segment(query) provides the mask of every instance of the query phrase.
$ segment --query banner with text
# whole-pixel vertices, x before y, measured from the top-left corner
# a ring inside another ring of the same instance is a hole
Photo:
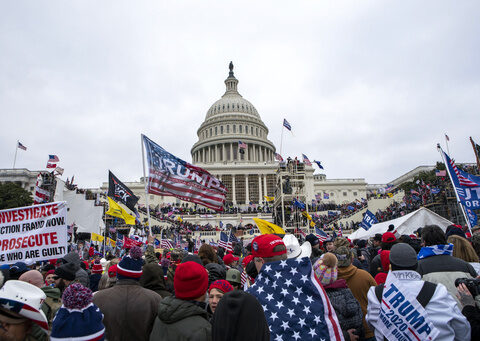
[[[67,254],[67,232],[66,215],[67,209],[66,202],[57,202],[32,206],[9,209],[0,211],[0,264],[10,264],[29,259],[35,261],[39,261],[60,258]]]

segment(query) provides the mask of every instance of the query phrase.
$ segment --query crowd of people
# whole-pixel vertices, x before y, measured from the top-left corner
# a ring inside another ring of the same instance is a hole
[[[410,235],[399,235],[392,224],[384,234],[378,234],[369,240],[350,240],[341,236],[320,241],[316,235],[310,234],[300,241],[293,235],[263,234],[246,243],[241,240],[226,249],[204,243],[197,249],[165,249],[157,253],[151,236],[143,247],[134,246],[122,252],[122,257],[108,256],[104,258],[92,249],[84,250],[81,243],[64,257],[39,263],[23,262],[0,266],[0,340],[294,340],[303,339],[362,340],[402,340],[412,333],[422,340],[476,340],[480,338],[479,277],[480,231],[476,228],[473,236],[467,235],[461,226],[451,225],[445,231],[436,225],[427,225]],[[385,312],[386,307],[402,312],[404,327],[389,329]]]

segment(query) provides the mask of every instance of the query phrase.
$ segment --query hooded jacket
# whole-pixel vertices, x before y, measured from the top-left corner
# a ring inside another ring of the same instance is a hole
[[[142,275],[140,279],[140,285],[145,288],[153,291],[157,293],[163,297],[171,296],[171,294],[166,288],[162,267],[161,267],[156,263],[148,263],[143,266],[143,271]]]
[[[338,278],[345,279],[350,290],[355,298],[359,303],[362,310],[363,323],[365,330],[365,338],[370,338],[374,336],[374,333],[368,327],[365,320],[365,316],[367,311],[367,307],[368,303],[367,294],[371,286],[375,286],[377,285],[373,277],[367,272],[356,267],[352,265],[345,267],[338,267]]]
[[[88,273],[80,267],[80,259],[78,253],[72,251],[63,257],[63,258],[67,263],[71,263],[75,265],[76,269],[76,280],[84,286],[89,288],[89,280]]]
[[[46,294],[46,298],[41,308],[47,318],[50,326],[53,319],[58,311],[62,305],[61,292],[59,288],[49,286],[45,286],[40,289]]]
[[[181,341],[193,340],[198,341],[211,341],[211,326],[207,319],[207,312],[196,304],[192,302],[178,299],[172,296],[165,298],[160,302],[157,315],[150,337],[150,341],[168,341],[172,340]]]
[[[361,336],[364,332],[362,320],[363,316],[360,305],[353,295],[346,282],[344,279],[339,279],[329,285],[323,286],[337,315],[345,340],[349,341],[348,330],[351,329],[356,329],[356,335]]]

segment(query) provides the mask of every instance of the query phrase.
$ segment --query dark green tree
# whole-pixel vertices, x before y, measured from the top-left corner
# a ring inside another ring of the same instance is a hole
[[[4,183],[0,183],[0,209],[6,209],[31,205],[33,201],[31,193],[22,188],[21,186],[15,183],[9,182]]]

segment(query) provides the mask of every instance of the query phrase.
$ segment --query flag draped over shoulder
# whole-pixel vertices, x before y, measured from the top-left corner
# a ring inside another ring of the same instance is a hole
[[[253,218],[254,221],[262,234],[285,234],[285,232],[281,227],[262,219],[257,218]]]
[[[184,161],[171,154],[149,139],[144,135],[142,135],[146,150],[147,158],[149,169],[148,188],[148,192],[152,194],[168,196],[173,196],[183,200],[196,203],[207,207],[217,211],[222,211],[226,197],[227,189],[225,185],[207,171]]]
[[[135,217],[127,213],[125,210],[109,197],[108,198],[109,206],[109,210],[105,213],[107,214],[116,217],[124,219],[126,224],[133,225],[135,225]]]
[[[130,210],[135,211],[135,206],[139,199],[138,197],[134,195],[132,191],[125,185],[109,170],[109,181],[108,196],[116,201],[119,201],[126,205]]]
[[[343,335],[335,312],[323,288],[318,282],[313,272],[309,257],[296,258],[273,262],[264,264],[259,274],[256,278],[254,284],[246,291],[255,296],[263,308],[267,322],[271,331],[270,336],[272,340],[343,340]]]

